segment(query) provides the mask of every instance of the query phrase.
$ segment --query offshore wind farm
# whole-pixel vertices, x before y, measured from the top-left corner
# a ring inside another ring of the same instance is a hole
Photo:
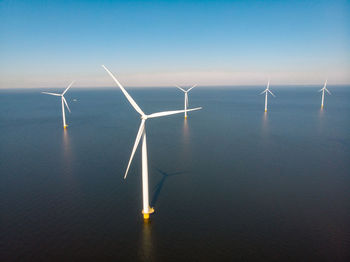
[[[327,108],[320,109],[318,86],[298,87],[274,86],[279,98],[269,101],[269,114],[263,113],[264,102],[258,94],[263,87],[200,87],[191,95],[191,106],[202,106],[203,110],[195,111],[186,121],[182,114],[151,119],[147,127],[148,172],[150,205],[155,211],[146,224],[141,212],[143,208],[141,147],[135,155],[127,179],[123,179],[140,121],[118,86],[107,88],[85,89],[72,87],[65,95],[71,109],[68,128],[62,128],[60,111],[55,100],[45,99],[38,89],[18,90],[0,90],[1,127],[1,181],[3,225],[1,237],[5,246],[4,257],[27,257],[41,258],[46,254],[62,259],[74,258],[81,259],[92,257],[140,260],[161,260],[165,258],[209,260],[219,257],[225,260],[242,255],[257,261],[263,256],[284,259],[290,256],[294,258],[346,257],[349,169],[349,87],[331,86],[334,95],[327,102]],[[145,112],[156,112],[183,107],[183,98],[174,87],[163,88],[128,88],[128,92]]]
[[[0,261],[335,261],[348,261],[349,254],[350,144],[350,56],[349,42],[350,3],[343,1],[190,1],[150,1],[146,3],[133,1],[37,1],[25,2],[4,0],[0,2],[0,33],[5,36],[0,43],[0,209]]]

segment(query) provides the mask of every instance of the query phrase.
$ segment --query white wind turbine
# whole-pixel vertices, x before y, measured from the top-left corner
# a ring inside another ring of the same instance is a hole
[[[196,84],[194,85],[190,88],[188,90],[184,90],[184,89],[177,85],[174,85],[178,88],[183,91],[185,95],[184,98],[184,109],[185,111],[184,116],[186,120],[187,118],[187,113],[188,109],[187,111],[188,103],[188,92],[192,89],[198,85]]]
[[[69,111],[70,112],[71,112],[67,102],[65,98],[64,99],[64,94],[68,91],[71,86],[72,86],[74,82],[75,81],[71,82],[69,86],[66,88],[62,94],[59,94],[47,92],[43,92],[41,93],[55,96],[60,96],[61,98],[62,111],[63,123],[63,127],[66,128],[67,128],[67,126],[65,116],[65,109],[64,105],[66,106]]]
[[[318,91],[321,92],[322,92],[321,107],[322,110],[324,106],[324,101],[325,91],[326,91],[330,94],[331,94],[329,90],[326,88],[327,84],[327,81],[329,80],[326,80],[323,88]]]
[[[270,84],[270,80],[269,79],[267,86],[267,87],[264,91],[259,94],[261,94],[265,93],[265,112],[267,112],[267,101],[268,93],[269,93],[274,97],[276,96],[271,92],[269,88]]]
[[[141,116],[141,122],[136,138],[128,164],[124,177],[124,180],[127,175],[133,158],[141,138],[142,136],[142,181],[143,203],[143,209],[142,213],[145,220],[149,219],[149,215],[153,213],[154,209],[149,206],[149,197],[148,174],[147,147],[146,138],[146,134],[145,123],[147,119],[171,115],[185,112],[185,110],[167,111],[155,113],[147,115],[143,112],[133,99],[119,82],[113,74],[103,65],[102,66],[117,84],[127,99],[134,108]],[[201,109],[201,107],[197,108],[186,110],[191,111]]]

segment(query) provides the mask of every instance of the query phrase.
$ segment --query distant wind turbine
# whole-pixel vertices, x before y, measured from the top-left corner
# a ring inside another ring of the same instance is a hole
[[[183,91],[185,96],[184,97],[184,109],[185,111],[184,116],[186,120],[187,118],[187,113],[188,109],[187,111],[188,103],[188,94],[190,91],[192,89],[198,85],[196,84],[194,85],[190,88],[188,90],[184,90],[184,89],[177,85],[175,85],[177,88]]]
[[[71,82],[69,86],[66,88],[62,94],[59,94],[47,92],[43,92],[41,93],[50,95],[57,96],[61,97],[62,113],[63,121],[63,127],[66,128],[67,128],[68,125],[66,124],[65,113],[65,109],[64,105],[66,106],[69,112],[71,112],[67,102],[65,98],[64,99],[64,94],[69,90],[72,85],[73,85],[74,81],[72,82]]]
[[[141,116],[141,122],[136,138],[128,164],[124,177],[124,179],[126,178],[133,158],[136,151],[141,138],[143,138],[142,145],[142,180],[143,202],[143,211],[142,211],[144,219],[147,220],[149,219],[149,215],[153,213],[154,209],[149,206],[149,197],[148,174],[147,147],[146,138],[146,134],[145,123],[147,119],[171,115],[185,112],[185,110],[167,111],[150,114],[146,115],[136,103],[133,99],[116,78],[103,64],[102,66],[107,72],[119,87],[127,99],[134,108]],[[198,107],[200,108],[189,109],[186,111],[192,111],[197,110],[202,108]]]
[[[326,80],[323,88],[318,91],[321,92],[322,92],[321,107],[322,110],[324,106],[324,101],[325,91],[329,93],[328,94],[332,95],[331,94],[330,91],[326,88],[327,84],[327,81],[329,80]]]
[[[267,112],[267,101],[268,93],[269,93],[274,97],[276,96],[271,92],[269,88],[270,84],[270,80],[269,79],[267,86],[267,87],[264,91],[260,93],[260,95],[264,93],[265,93],[265,112]]]

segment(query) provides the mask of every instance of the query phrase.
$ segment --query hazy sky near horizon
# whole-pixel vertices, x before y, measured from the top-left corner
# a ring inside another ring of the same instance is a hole
[[[246,85],[265,84],[269,76],[272,84],[322,84],[327,77],[330,84],[350,84],[350,0],[300,1],[128,1],[31,1],[1,0],[0,8],[0,88],[25,87],[57,87],[66,85],[75,78],[77,86],[112,86],[113,82],[100,65],[105,64],[119,79],[125,86],[169,86],[173,84],[189,85],[195,83],[202,85]]]

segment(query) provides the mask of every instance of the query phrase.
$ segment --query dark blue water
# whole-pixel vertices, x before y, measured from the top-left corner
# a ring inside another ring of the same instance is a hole
[[[141,151],[137,151],[127,179],[123,178],[140,121],[139,117],[118,89],[72,89],[65,95],[73,114],[67,114],[68,129],[64,132],[62,124],[59,98],[39,94],[41,90],[0,90],[0,97],[0,257],[1,261],[101,260],[128,261],[233,261],[237,260],[280,261],[348,261],[350,250],[350,87],[329,87],[333,95],[325,97],[325,110],[320,111],[320,94],[317,87],[273,87],[276,98],[269,97],[269,113],[263,114],[264,97],[257,95],[265,88],[206,88],[196,87],[189,95],[189,102],[192,107],[203,106],[202,111],[190,112],[186,122],[182,115],[147,120],[147,135],[150,176],[150,198],[156,211],[149,224],[144,224],[141,213],[142,206],[141,189]],[[178,89],[127,89],[146,113],[183,108],[183,94]]]

